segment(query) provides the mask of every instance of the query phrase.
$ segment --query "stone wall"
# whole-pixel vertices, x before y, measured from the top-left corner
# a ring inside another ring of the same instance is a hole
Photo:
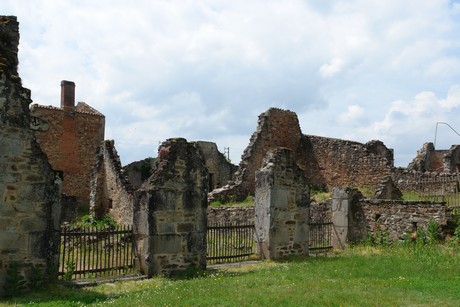
[[[210,200],[225,200],[232,197],[242,201],[248,194],[254,194],[255,173],[261,166],[262,160],[268,151],[281,147],[287,148],[293,151],[293,157],[306,176],[310,185],[330,189],[335,186],[353,186],[374,189],[381,183],[383,179],[392,174],[393,166],[393,151],[389,149],[380,141],[371,141],[366,144],[345,140],[302,134],[297,116],[294,112],[272,108],[259,115],[258,125],[250,140],[248,147],[244,151],[235,179],[235,183],[214,191],[210,196]]]
[[[257,128],[251,137],[250,142],[248,146],[243,153],[238,172],[239,180],[245,189],[250,194],[254,194],[255,188],[255,173],[262,167],[262,163],[267,153],[271,150],[281,147],[291,149],[298,164],[302,162],[298,153],[300,149],[302,134],[296,113],[274,108],[270,109],[259,115]]]
[[[94,166],[91,175],[90,212],[94,212],[99,219],[106,214],[114,218],[117,223],[124,225],[132,225],[133,219],[133,197],[134,189],[127,180],[122,171],[120,159],[114,146],[114,140],[106,140],[98,147]]]
[[[394,162],[393,157],[393,151],[389,149],[380,141],[371,141],[365,144],[356,142],[338,139],[308,135],[303,139],[307,163],[304,165],[309,183],[314,186],[322,186],[330,189],[335,186],[354,186],[354,187],[375,189],[382,181],[386,176],[391,176]]]
[[[374,236],[378,233],[389,232],[391,240],[399,240],[403,239],[406,233],[415,231],[418,228],[422,228],[426,231],[430,220],[434,220],[442,227],[446,227],[451,219],[451,212],[452,208],[447,207],[445,203],[440,203],[413,201],[371,200],[363,200],[358,203],[353,205],[351,212],[350,237],[349,241],[362,241],[366,239],[367,234],[371,234]]]
[[[208,207],[207,211],[208,225],[223,224],[231,223],[246,224],[254,224],[254,206],[245,207],[239,206],[222,206],[220,207]]]
[[[157,167],[151,177],[134,193],[134,211],[133,226],[136,239],[136,247],[141,271],[149,276],[160,274],[168,275],[193,267],[203,270],[206,266],[206,259],[207,201],[208,173],[201,152],[196,144],[188,142],[184,139],[168,139],[162,144],[159,151]]]
[[[128,179],[129,183],[133,186],[134,189],[137,189],[152,175],[155,168],[156,158],[149,157],[143,160],[133,162],[123,167],[122,170],[124,174]]]
[[[209,172],[209,186],[208,190],[211,191],[222,186],[226,185],[229,181],[233,180],[233,176],[237,169],[237,167],[228,161],[224,155],[218,151],[217,145],[213,142],[197,141],[197,144],[202,151],[206,166]]]
[[[46,129],[46,123],[30,115],[29,106],[32,100],[30,91],[22,87],[21,80],[17,73],[18,62],[17,57],[19,38],[18,23],[16,17],[8,16],[0,16],[0,157],[0,297],[4,294],[4,289],[8,268],[13,262],[17,262],[20,274],[28,280],[32,273],[32,268],[39,268],[44,279],[56,277],[57,258],[59,238],[59,227],[61,199],[61,180],[59,174],[52,169],[46,157],[35,140],[34,129]]]
[[[292,150],[285,148],[279,148],[268,153],[263,163],[263,167],[256,173],[255,208],[255,229],[258,252],[262,258],[276,259],[285,257],[289,255],[308,255],[309,230],[308,226],[309,216],[309,189],[303,172],[294,161]]]
[[[420,150],[418,150],[416,156],[408,166],[406,170],[421,173],[430,172],[437,173],[450,174],[455,173],[460,171],[460,145],[452,145],[450,149],[446,150],[436,150],[433,143],[429,142],[424,144]]]
[[[332,204],[331,206],[332,199],[331,199],[324,201],[320,202],[312,201],[310,205],[310,211],[309,218],[310,216],[309,222],[313,223],[330,222],[331,220],[332,214],[332,210],[331,212]]]
[[[388,233],[391,239],[395,240],[399,240],[403,239],[407,232],[412,232],[420,228],[426,231],[430,220],[436,221],[443,229],[447,229],[448,225],[452,222],[452,208],[443,203],[416,201],[386,200],[370,199],[363,199],[362,195],[356,189],[350,189],[334,188],[332,206],[332,222],[334,223],[335,235],[339,235],[341,244],[364,241],[370,235],[375,237],[384,232]]]
[[[75,83],[67,81],[62,81],[61,86],[61,108],[35,104],[31,106],[31,113],[36,117],[46,120],[49,124],[49,128],[47,131],[37,132],[36,137],[42,149],[46,154],[53,168],[62,171],[64,176],[63,185],[63,192],[70,196],[76,196],[79,207],[89,208],[90,186],[90,173],[94,160],[97,148],[104,139],[105,117],[99,112],[83,102],[79,102],[75,107],[73,92],[74,94]],[[64,98],[68,100],[63,101]]]

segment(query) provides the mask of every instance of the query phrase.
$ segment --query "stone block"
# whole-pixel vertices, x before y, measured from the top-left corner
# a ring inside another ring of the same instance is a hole
[[[169,223],[158,223],[157,226],[157,230],[158,234],[174,234],[176,229],[175,224]]]
[[[290,191],[286,189],[278,189],[274,188],[271,192],[271,203],[274,208],[286,209],[288,207],[289,203],[289,197]]]
[[[177,225],[177,232],[182,233],[186,233],[191,232],[195,229],[195,225],[191,223],[180,223],[178,224]]]
[[[153,246],[152,250],[154,254],[178,254],[182,252],[182,236],[175,234],[165,234],[161,235],[155,235],[151,238]]]

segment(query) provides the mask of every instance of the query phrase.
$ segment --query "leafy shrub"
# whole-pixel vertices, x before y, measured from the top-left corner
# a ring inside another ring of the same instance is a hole
[[[98,219],[93,215],[88,214],[83,216],[80,219],[80,221],[76,222],[74,226],[81,227],[95,227],[99,228],[112,227],[118,226],[115,220],[111,217],[107,215],[105,215],[100,219]]]
[[[427,238],[429,243],[434,244],[439,243],[441,240],[441,230],[439,224],[439,223],[434,220],[431,219],[428,224],[427,234]]]
[[[40,266],[36,265],[32,265],[31,272],[29,278],[29,285],[30,289],[35,290],[39,289],[43,286],[44,278],[43,271]]]
[[[67,261],[65,267],[65,272],[63,276],[63,280],[68,281],[72,280],[73,275],[75,270],[75,263],[72,261]]]
[[[19,272],[19,267],[17,261],[12,261],[14,262],[11,262],[6,272],[6,276],[4,288],[4,293],[5,297],[16,297],[20,295],[22,291],[25,287],[25,283],[26,283],[24,276],[22,276]]]

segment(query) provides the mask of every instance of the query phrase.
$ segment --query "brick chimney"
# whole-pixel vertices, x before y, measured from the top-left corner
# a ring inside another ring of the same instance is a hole
[[[61,107],[64,111],[68,112],[72,112],[74,111],[75,103],[75,83],[71,81],[68,81],[64,80],[62,81],[61,82]]]

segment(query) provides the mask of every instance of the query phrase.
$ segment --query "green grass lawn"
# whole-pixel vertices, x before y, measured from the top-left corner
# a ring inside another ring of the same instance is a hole
[[[149,280],[112,283],[90,288],[76,289],[53,286],[43,291],[29,294],[14,300],[0,301],[3,305],[62,306],[230,306],[408,306],[460,306],[460,246],[451,246],[441,245],[418,247],[396,247],[392,249],[371,247],[355,247],[328,257],[309,257],[295,258],[280,262],[268,261],[253,265],[216,271],[207,271],[188,278],[172,278],[158,277]]]

